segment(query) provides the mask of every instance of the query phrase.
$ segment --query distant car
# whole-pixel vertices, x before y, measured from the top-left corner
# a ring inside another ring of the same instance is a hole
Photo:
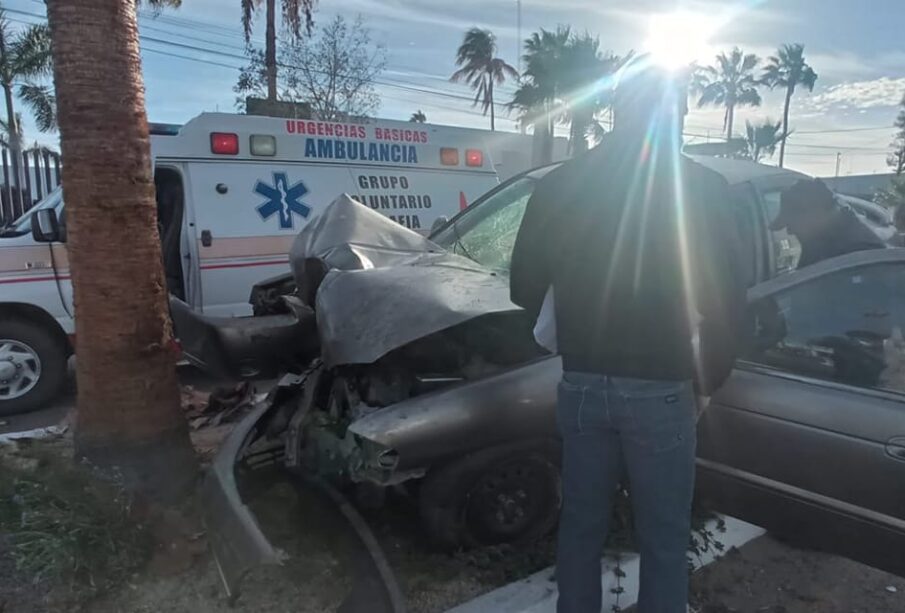
[[[508,269],[515,235],[533,186],[547,168],[509,180],[426,239],[343,197],[297,237],[290,256],[297,292],[281,299],[284,313],[237,322],[209,322],[175,303],[174,318],[186,354],[198,364],[239,362],[246,371],[277,356],[289,372],[274,391],[236,429],[217,458],[204,486],[204,508],[223,579],[231,590],[251,566],[280,560],[241,499],[235,477],[276,458],[291,469],[304,468],[349,484],[364,483],[386,488],[409,485],[418,499],[426,531],[435,542],[447,547],[529,540],[553,529],[559,510],[559,446],[554,417],[556,383],[562,375],[561,360],[535,345],[528,315],[509,301]],[[718,510],[891,571],[905,575],[905,327],[905,250],[887,249],[850,254],[778,277],[783,254],[766,230],[770,201],[798,177],[772,168],[724,165],[740,227],[750,230],[743,246],[750,257],[751,305],[757,340],[707,410],[699,424],[698,493]],[[317,347],[302,341],[317,337]]]

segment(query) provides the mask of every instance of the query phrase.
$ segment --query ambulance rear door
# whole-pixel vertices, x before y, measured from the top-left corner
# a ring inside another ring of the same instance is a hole
[[[229,163],[210,161],[196,161],[189,164],[190,186],[194,209],[201,295],[200,306],[204,313],[219,316],[251,315],[249,297],[252,286],[260,281],[288,271],[288,253],[294,238],[305,224],[339,195],[353,190],[349,168],[291,162],[236,161]]]

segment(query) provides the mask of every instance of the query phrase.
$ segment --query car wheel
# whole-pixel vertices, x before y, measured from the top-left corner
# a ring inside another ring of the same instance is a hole
[[[545,535],[556,526],[561,500],[561,488],[556,449],[551,446],[534,444],[527,445],[496,447],[471,454],[429,472],[420,489],[419,499],[422,521],[432,541],[439,547],[447,550],[505,543],[529,542]]]
[[[7,415],[35,410],[45,405],[57,395],[66,379],[67,355],[65,346],[52,332],[37,324],[28,321],[14,320],[0,321],[0,415]]]

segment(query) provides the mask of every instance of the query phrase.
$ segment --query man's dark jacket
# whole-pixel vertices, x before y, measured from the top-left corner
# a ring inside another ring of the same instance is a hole
[[[623,143],[613,137],[602,146],[557,168],[541,180],[528,204],[513,251],[511,271],[511,299],[536,316],[548,287],[554,287],[558,347],[566,370],[654,380],[696,380],[700,392],[708,394],[721,385],[732,370],[743,327],[745,304],[744,276],[737,252],[737,233],[726,182],[720,175],[680,155],[653,152],[635,143]],[[701,341],[700,361],[696,361],[691,339],[699,316]]]

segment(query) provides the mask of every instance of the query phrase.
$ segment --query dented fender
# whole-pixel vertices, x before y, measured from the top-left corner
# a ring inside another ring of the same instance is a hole
[[[561,358],[550,356],[504,372],[407,400],[374,412],[351,423],[348,430],[360,440],[364,465],[361,471],[369,480],[384,484],[391,483],[406,475],[417,476],[433,464],[454,457],[460,457],[476,450],[526,439],[557,438],[555,421],[556,389],[562,374]]]

